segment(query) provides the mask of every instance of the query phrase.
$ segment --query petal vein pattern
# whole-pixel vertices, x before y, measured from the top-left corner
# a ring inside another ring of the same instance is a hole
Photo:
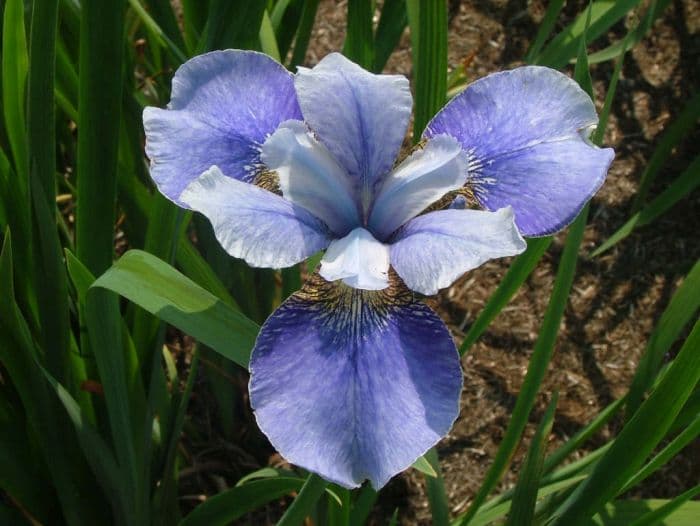
[[[462,377],[458,355],[450,334],[440,319],[426,305],[413,300],[410,292],[393,289],[380,292],[355,290],[340,284],[330,284],[317,277],[305,289],[289,298],[264,324],[252,353],[250,386],[251,402],[259,425],[277,450],[290,461],[345,487],[357,487],[367,478],[378,490],[396,473],[408,467],[447,432],[458,414]]]
[[[571,79],[552,69],[536,66],[529,66],[490,75],[473,83],[446,105],[426,127],[425,138],[447,133],[457,139],[469,155],[470,181],[476,197],[483,206],[492,211],[509,205],[513,207],[518,227],[522,234],[528,236],[548,235],[562,229],[576,217],[584,205],[601,186],[614,155],[613,150],[597,148],[586,139],[598,120],[593,103],[586,93]]]

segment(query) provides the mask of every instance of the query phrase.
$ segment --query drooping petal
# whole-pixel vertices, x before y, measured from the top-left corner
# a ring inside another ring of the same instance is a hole
[[[227,50],[208,53],[191,59],[178,69],[172,81],[172,98],[167,110],[149,107],[144,110],[143,118],[146,135],[146,152],[151,162],[151,175],[162,193],[177,202],[185,187],[213,165],[217,165],[226,176],[249,182],[253,179],[260,164],[260,146],[282,121],[301,117],[291,74],[279,64],[264,54],[250,51]]]
[[[588,135],[598,121],[595,108],[590,98],[573,80],[554,70],[545,67],[529,66],[490,75],[473,83],[443,108],[428,125],[424,136],[429,137],[445,133],[454,136],[469,154],[471,182],[477,199],[488,209],[495,210],[509,205],[513,207],[518,227],[523,235],[534,236],[545,235],[558,231],[572,221],[584,205],[601,186],[614,155],[613,150],[597,148],[587,141]]]
[[[354,188],[346,172],[338,164],[329,151],[310,134],[302,121],[286,121],[263,143],[261,158],[266,166],[277,173],[281,190],[285,198],[305,208],[321,219],[338,235],[344,235],[360,223],[357,207],[353,198]]]
[[[423,149],[415,151],[384,179],[376,197],[369,220],[369,226],[380,239],[384,239],[406,222],[424,210],[447,193],[463,186],[467,178],[467,158],[459,143],[453,138],[447,135],[441,135],[430,139]]]
[[[519,254],[527,247],[516,227],[512,209],[504,208],[495,212],[452,209],[433,212],[415,218],[405,225],[396,235],[396,239],[391,246],[391,264],[410,289],[428,295],[436,294],[439,289],[449,286],[461,275],[491,259]]]
[[[288,299],[263,325],[251,357],[250,399],[259,425],[274,446],[287,460],[348,488],[357,487],[367,478],[377,490],[395,474],[405,469],[448,432],[458,413],[462,378],[458,354],[448,330],[435,313],[423,303],[414,300],[410,292],[393,287],[381,292],[362,291],[317,280]]]
[[[368,206],[374,182],[391,169],[404,139],[412,107],[412,100],[408,81],[404,76],[371,74],[338,53],[331,53],[312,69],[300,68],[295,78],[295,86],[304,119],[355,181],[358,187],[358,198],[363,201],[364,206]]]
[[[343,238],[334,240],[328,248],[321,261],[320,275],[328,281],[333,281],[342,279],[344,283],[356,289],[373,290],[380,290],[388,287],[389,257],[389,247],[375,239],[370,232],[363,228],[356,228]]]
[[[264,189],[224,176],[218,167],[214,166],[188,185],[181,195],[182,202],[192,209],[202,213],[211,221],[217,239],[225,250],[232,256],[244,259],[249,265],[257,267],[280,268],[292,266],[329,245],[330,239],[327,227],[307,210]]]

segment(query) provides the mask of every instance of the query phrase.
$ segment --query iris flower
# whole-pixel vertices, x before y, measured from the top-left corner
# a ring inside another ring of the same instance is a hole
[[[185,63],[174,75],[169,109],[145,108],[144,119],[152,177],[161,192],[177,204],[207,216],[221,245],[231,255],[255,267],[290,267],[325,249],[318,272],[270,316],[261,329],[251,356],[250,400],[259,425],[274,447],[289,461],[350,489],[368,479],[379,489],[447,434],[458,414],[462,377],[459,356],[446,324],[420,299],[452,284],[459,276],[490,259],[518,254],[527,247],[522,236],[550,235],[570,223],[601,185],[614,155],[611,149],[598,149],[587,140],[598,119],[592,101],[569,77],[544,67],[523,67],[481,78],[452,100],[429,122],[419,146],[397,163],[413,106],[408,80],[401,76],[372,74],[338,54],[330,54],[312,69],[301,68],[293,75],[264,54],[230,49],[201,55]]]

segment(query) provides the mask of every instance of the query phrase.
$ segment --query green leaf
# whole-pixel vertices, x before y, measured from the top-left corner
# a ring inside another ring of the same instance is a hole
[[[666,522],[675,526],[694,525],[700,515],[700,502],[687,502],[692,498],[700,494],[700,485],[696,485],[675,498],[662,504],[634,521],[628,526],[655,526],[661,521]]]
[[[6,0],[4,9],[2,39],[2,91],[5,126],[11,148],[15,170],[18,176],[17,186],[23,190],[18,195],[23,196],[29,195],[27,186],[29,161],[25,122],[25,91],[28,69],[28,56],[25,32],[24,9],[24,2],[20,0]]]
[[[120,111],[122,96],[122,73],[124,0],[106,0],[102,2],[85,2],[81,3],[79,114],[78,153],[78,198],[76,220],[76,242],[77,256],[94,275],[99,275],[112,264],[116,190],[117,158],[119,133]]]
[[[411,34],[413,65],[413,75],[415,94],[415,103],[413,141],[417,143],[425,127],[429,121],[442,107],[446,101],[447,83],[447,2],[443,0],[407,0],[407,11]]]
[[[537,64],[548,66],[557,69],[564,67],[567,63],[577,55],[581,35],[586,31],[588,36],[586,41],[591,42],[603,34],[641,1],[639,0],[599,0],[591,3],[590,14],[590,24],[586,30],[588,10],[580,14],[573,22],[568,25],[555,37],[549,43],[533,62]]]
[[[277,524],[277,526],[295,526],[301,524],[304,520],[311,512],[316,503],[323,494],[328,484],[324,479],[314,474],[310,474],[304,483],[299,493]]]
[[[349,0],[347,14],[347,29],[345,41],[343,47],[343,54],[351,60],[366,69],[371,69],[374,59],[374,40],[372,24],[373,10],[373,0]]]
[[[700,346],[700,321],[698,321],[675,359],[655,389],[623,429],[610,448],[595,466],[589,478],[569,497],[558,511],[557,525],[575,525],[598,511],[626,484],[629,479],[639,468],[644,460],[664,437],[700,379],[700,355],[697,351]]]
[[[698,92],[688,102],[672,123],[665,130],[646,166],[641,176],[639,187],[632,208],[635,213],[642,208],[652,184],[662,167],[673,151],[696,125],[697,121],[700,116],[700,92]]]
[[[468,331],[459,349],[460,354],[464,354],[476,342],[493,320],[499,314],[522,285],[542,258],[552,241],[552,237],[543,237],[541,238],[531,238],[527,240],[527,249],[514,260],[506,274]]]
[[[220,493],[208,499],[198,506],[181,521],[179,526],[225,526],[245,514],[271,501],[282,497],[296,491],[303,490],[304,479],[284,477],[277,477],[268,479],[253,481],[244,485],[235,487]],[[324,492],[322,487],[319,496]]]
[[[688,195],[700,185],[700,156],[697,156],[680,176],[669,185],[664,191],[635,214],[592,253],[590,257],[597,257],[625,238],[636,228],[647,225],[663,214],[679,201]]]
[[[528,63],[533,63],[535,58],[540,52],[545,42],[553,30],[558,17],[564,5],[564,0],[554,0],[548,4],[545,14],[540,23],[538,31],[535,38],[527,52],[523,60]]]
[[[700,306],[700,259],[695,264],[684,280],[675,292],[651,334],[632,381],[627,398],[626,412],[629,418],[637,410],[645,393],[651,386],[662,363],[664,356],[685,326],[693,319]]]
[[[445,526],[449,524],[449,504],[439,463],[437,451],[434,447],[427,451],[424,457],[430,464],[436,476],[428,476],[425,478],[428,500],[431,513],[432,523],[435,526]]]
[[[226,357],[242,366],[247,368],[250,352],[257,336],[258,326],[161,260],[143,251],[131,250],[125,254],[104,274],[93,284],[93,288],[98,287],[110,290],[128,299],[163,320],[175,326]]]
[[[430,477],[434,478],[438,476],[438,474],[431,464],[427,459],[425,455],[423,455],[416,460],[411,467]]]
[[[353,504],[350,516],[350,524],[355,525],[360,525],[365,524],[378,497],[378,493],[372,488],[370,484],[365,484],[359,491]]]
[[[408,23],[408,18],[405,0],[386,0],[383,5],[375,36],[374,44],[375,52],[373,67],[374,73],[381,73],[391,54],[397,46]]]
[[[265,10],[260,27],[259,37],[262,51],[277,61],[282,62],[279,48],[278,47],[274,30],[267,10]]]
[[[546,451],[546,443],[552,428],[558,396],[555,392],[533,437],[518,478],[513,497],[512,504],[506,525],[511,526],[521,525],[528,526],[532,524],[539,485],[544,471],[544,458]]]
[[[291,60],[288,67],[293,70],[298,65],[304,62],[310,39],[311,33],[318,8],[320,0],[304,0],[303,8],[301,13],[301,17],[296,34],[295,42]]]

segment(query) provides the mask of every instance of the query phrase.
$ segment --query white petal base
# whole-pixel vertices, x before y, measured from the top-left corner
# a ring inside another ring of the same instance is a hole
[[[363,228],[357,228],[341,239],[331,242],[321,262],[320,275],[329,282],[342,279],[344,283],[354,288],[369,290],[380,290],[388,287],[388,275],[390,256],[390,250],[388,246],[376,240],[369,231]]]

